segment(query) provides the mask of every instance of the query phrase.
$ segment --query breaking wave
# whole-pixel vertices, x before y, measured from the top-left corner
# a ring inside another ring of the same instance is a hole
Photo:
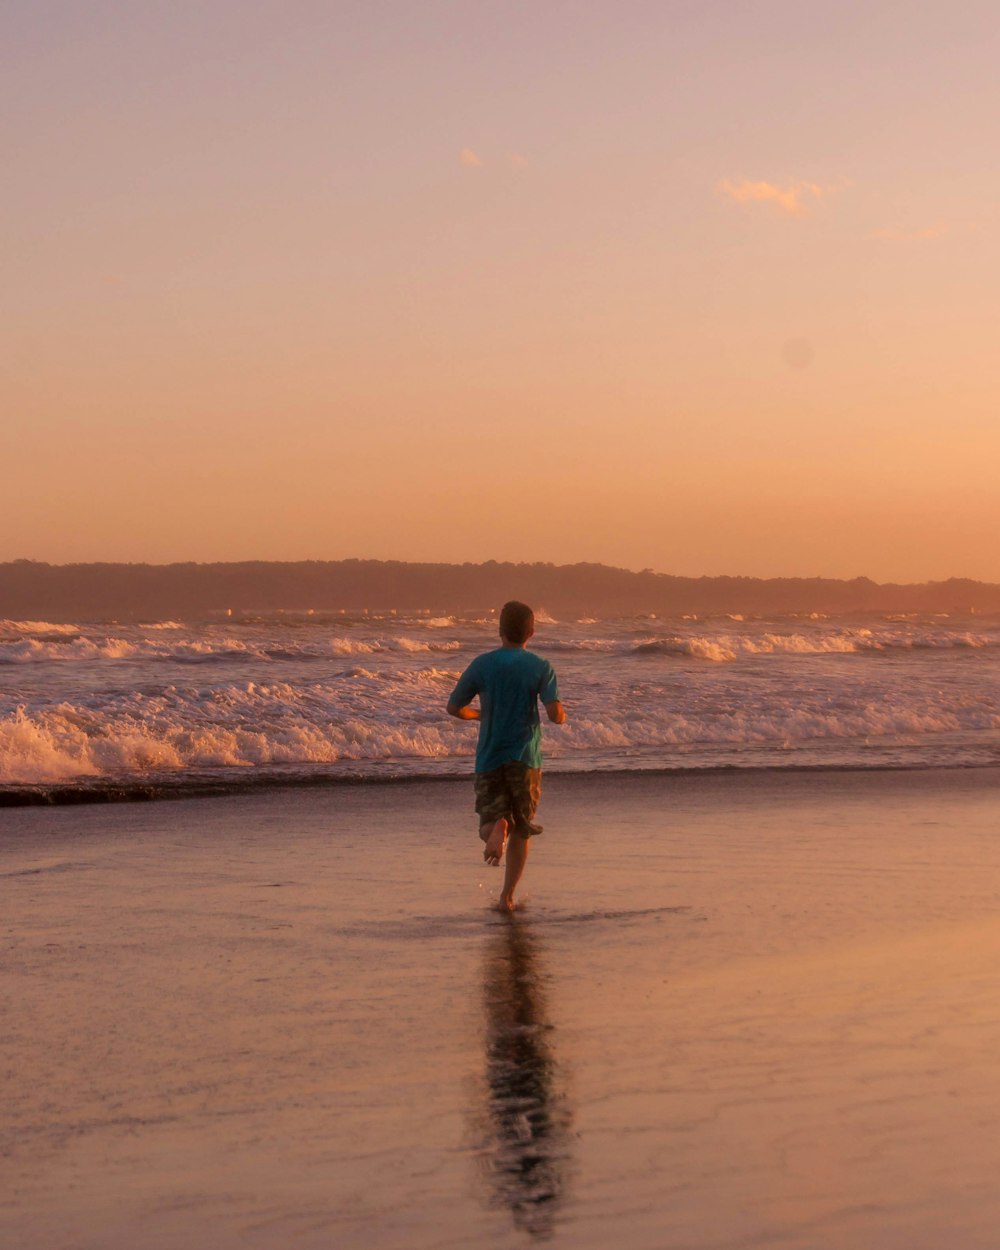
[[[337,688],[318,685],[297,688],[285,683],[235,685],[207,690],[171,687],[153,696],[131,691],[97,706],[71,701],[32,711],[21,705],[0,721],[0,783],[33,783],[87,776],[115,776],[152,770],[242,768],[272,764],[319,764],[339,761],[440,756],[469,753],[471,739],[440,713],[439,707],[458,674],[435,670],[423,673],[377,674],[357,669]],[[394,722],[387,724],[372,711],[373,685],[390,698],[397,710]],[[425,692],[428,686],[435,688],[430,701]]]
[[[83,636],[75,629],[73,636],[57,637],[34,636],[0,641],[0,665],[39,662],[80,662],[138,660],[152,660],[194,663],[231,659],[267,662],[273,660],[328,660],[333,656],[390,653],[444,653],[459,650],[462,644],[456,640],[430,642],[406,637],[369,639],[332,638],[328,643],[286,644],[278,647],[229,637],[183,640]]]
[[[172,686],[152,695],[133,691],[86,702],[66,700],[45,708],[17,707],[0,721],[0,784],[31,784],[162,771],[264,768],[275,765],[323,765],[348,761],[467,760],[474,751],[475,733],[444,715],[443,707],[459,671],[448,669],[375,671],[359,666],[344,673],[334,684],[244,683],[206,689]],[[549,737],[550,760],[610,751],[622,754],[648,749],[767,745],[789,751],[820,740],[864,745],[884,739],[1000,730],[1000,706],[987,699],[946,702],[898,694],[851,706],[822,695],[747,703],[733,698],[728,705],[605,707],[600,700],[579,707],[565,728]]]
[[[946,650],[971,650],[1000,647],[1000,638],[996,634],[974,633],[967,631],[924,631],[905,634],[860,628],[819,635],[764,633],[752,635],[726,634],[707,636],[662,636],[627,645],[628,653],[636,655],[667,655],[726,663],[745,657],[775,655],[813,656]],[[620,645],[593,641],[579,644],[563,644],[565,649],[600,650],[617,650]]]
[[[0,621],[0,636],[28,634],[32,635],[77,634],[81,632],[81,627],[73,624],[60,624],[41,621],[20,621],[4,619]]]

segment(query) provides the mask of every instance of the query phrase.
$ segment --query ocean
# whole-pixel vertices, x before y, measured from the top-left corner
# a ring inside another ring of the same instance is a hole
[[[497,644],[495,616],[488,612],[444,616],[386,611],[379,613],[283,613],[141,623],[0,621],[0,802],[8,804],[205,792],[275,784],[428,778],[467,774],[472,766],[476,727],[449,719],[443,708],[458,675],[474,655]],[[743,769],[963,767],[1000,761],[1000,619],[980,617],[861,617],[552,619],[542,610],[531,647],[555,664],[569,720],[565,728],[545,727],[546,766],[549,772]]]

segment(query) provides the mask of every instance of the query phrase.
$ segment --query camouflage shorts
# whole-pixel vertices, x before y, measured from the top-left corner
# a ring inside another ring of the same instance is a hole
[[[479,816],[481,828],[491,826],[502,818],[507,819],[512,830],[526,837],[540,834],[543,828],[534,822],[541,791],[541,769],[529,767],[518,761],[508,761],[493,771],[475,774],[475,809]]]

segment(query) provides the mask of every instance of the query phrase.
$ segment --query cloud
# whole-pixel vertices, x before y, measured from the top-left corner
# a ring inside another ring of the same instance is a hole
[[[484,163],[474,151],[467,147],[461,150],[460,155],[460,159],[463,165],[473,168],[478,167],[482,167]]]
[[[739,203],[763,203],[771,205],[780,211],[793,216],[805,216],[810,212],[809,200],[821,201],[827,192],[817,184],[809,182],[794,182],[781,186],[765,181],[723,179],[719,184],[719,190]]]
[[[529,161],[519,152],[513,151],[507,153],[507,159],[511,168],[516,169],[523,169],[528,167]]]
[[[896,242],[905,242],[931,240],[942,236],[947,233],[946,227],[931,227],[916,229],[909,229],[891,227],[875,230],[870,237],[873,239]]]

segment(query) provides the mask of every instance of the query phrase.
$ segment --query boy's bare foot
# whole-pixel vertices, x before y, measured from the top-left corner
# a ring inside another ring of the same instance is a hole
[[[507,820],[501,817],[495,824],[486,841],[483,853],[484,860],[488,865],[496,867],[501,864],[506,846],[507,836]]]
[[[502,893],[496,909],[505,914],[509,914],[513,912],[515,908],[513,897]]]

